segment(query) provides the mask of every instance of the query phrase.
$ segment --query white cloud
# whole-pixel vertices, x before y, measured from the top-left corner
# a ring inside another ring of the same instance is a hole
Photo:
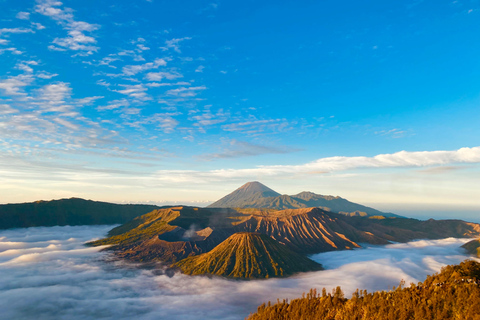
[[[38,62],[36,61],[22,61],[16,64],[15,68],[23,71],[28,73],[32,73],[33,71],[33,69],[29,66],[32,65],[38,65]]]
[[[46,72],[41,72],[37,74],[36,77],[43,79],[50,79],[54,77],[58,76],[58,74],[53,74]]]
[[[0,39],[0,45],[5,45],[9,43],[10,42],[6,39]]]
[[[1,49],[0,50],[0,55],[4,53],[5,52],[11,52],[9,53],[16,55],[20,55],[24,53],[16,48],[12,47],[11,48]]]
[[[195,71],[195,72],[200,73],[202,73],[205,68],[203,65],[200,65]]]
[[[439,165],[445,165],[459,163],[480,163],[480,147],[475,147],[471,148],[462,148],[455,151],[434,151],[412,152],[403,151],[391,154],[382,154],[372,157],[341,157],[339,156],[319,159],[315,161],[300,165],[281,165],[259,166],[253,168],[241,169],[222,169],[206,171],[176,170],[162,170],[157,172],[157,178],[161,180],[174,182],[201,181],[218,181],[224,179],[236,179],[240,178],[244,180],[266,178],[268,177],[279,176],[287,177],[302,174],[308,175],[317,172],[333,172],[365,168],[394,168],[425,167]]]
[[[31,26],[38,30],[42,30],[45,29],[45,25],[44,27],[42,24],[34,22],[31,22]]]
[[[166,66],[167,62],[163,59],[158,58],[153,61],[155,62],[150,62],[140,65],[129,65],[125,66],[122,68],[123,74],[129,76],[134,75],[147,70],[159,68],[161,66]]]
[[[29,20],[30,18],[30,13],[28,12],[18,12],[16,16],[16,18],[23,20]]]

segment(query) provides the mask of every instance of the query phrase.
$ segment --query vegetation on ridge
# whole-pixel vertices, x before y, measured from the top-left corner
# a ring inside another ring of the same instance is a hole
[[[270,303],[259,306],[256,313],[250,315],[247,320],[285,320],[289,319],[304,320],[342,320],[359,319],[366,320],[387,319],[391,320],[402,319],[461,319],[480,320],[480,263],[468,260],[457,265],[443,267],[440,273],[428,277],[423,283],[413,284],[407,287],[403,287],[403,283],[397,288],[390,291],[382,291],[369,293],[365,290],[358,290],[354,292],[351,299],[346,299],[340,287],[335,288],[332,293],[328,293],[323,288],[321,296],[313,289],[301,298],[290,301],[286,300],[280,301],[274,304]]]

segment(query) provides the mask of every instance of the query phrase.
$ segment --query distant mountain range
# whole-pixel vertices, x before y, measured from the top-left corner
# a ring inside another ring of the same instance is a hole
[[[76,198],[65,199],[46,201],[38,201],[30,203],[8,204],[0,205],[0,229],[32,227],[44,226],[83,225],[114,224],[124,223],[136,217],[149,212],[160,207],[151,205],[127,204],[124,205],[93,201]]]
[[[340,197],[336,196],[321,195],[305,191],[295,195],[283,195],[256,181],[249,182],[234,191],[208,206],[211,208],[269,208],[282,210],[285,209],[292,209],[318,207],[324,210],[338,213],[349,216],[372,216],[395,217],[401,216],[391,213],[382,212],[373,208],[354,203]]]
[[[480,238],[480,225],[459,220],[426,220],[406,219],[390,213],[385,213],[338,197],[318,195],[310,192],[303,192],[293,196],[282,195],[258,182],[249,182],[206,208],[181,206],[163,207],[148,205],[121,205],[75,198],[29,203],[0,205],[0,229],[42,226],[66,225],[123,224],[111,230],[106,238],[88,244],[93,246],[111,245],[110,249],[119,258],[142,263],[158,263],[179,269],[188,274],[207,274],[244,279],[288,276],[294,273],[320,269],[319,265],[307,258],[307,254],[336,250],[359,248],[361,243],[386,244],[393,242],[405,242],[417,239],[436,239],[448,237]],[[464,246],[471,254],[479,254],[480,241],[476,240]]]

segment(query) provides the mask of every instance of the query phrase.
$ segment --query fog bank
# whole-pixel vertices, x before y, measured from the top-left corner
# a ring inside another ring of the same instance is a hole
[[[303,274],[286,279],[274,279],[259,281],[231,281],[218,278],[194,277],[177,274],[171,278],[154,271],[138,269],[134,265],[117,262],[107,262],[108,253],[99,252],[100,248],[87,248],[82,243],[103,236],[113,226],[46,227],[10,230],[0,232],[0,305],[3,319],[129,319],[133,317],[137,319],[242,319],[255,310],[258,305],[269,300],[300,297],[302,293],[313,287],[331,289],[340,284],[348,296],[357,288],[366,289],[370,291],[386,289],[396,286],[403,278],[407,283],[423,281],[427,274],[439,271],[443,265],[459,263],[467,257],[459,247],[469,239],[422,240],[403,244],[394,244],[386,246],[369,246],[364,249],[351,251],[331,252],[313,255],[313,259],[323,264],[328,270]]]

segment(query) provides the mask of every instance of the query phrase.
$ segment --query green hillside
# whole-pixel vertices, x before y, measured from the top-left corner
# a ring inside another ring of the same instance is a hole
[[[318,270],[322,269],[320,265],[304,256],[296,253],[264,234],[243,232],[236,233],[231,236],[209,252],[196,256],[189,257],[178,262],[174,266],[179,267],[184,273],[192,275],[209,274],[232,278],[249,279],[260,278],[283,277],[291,275],[295,273]]]

